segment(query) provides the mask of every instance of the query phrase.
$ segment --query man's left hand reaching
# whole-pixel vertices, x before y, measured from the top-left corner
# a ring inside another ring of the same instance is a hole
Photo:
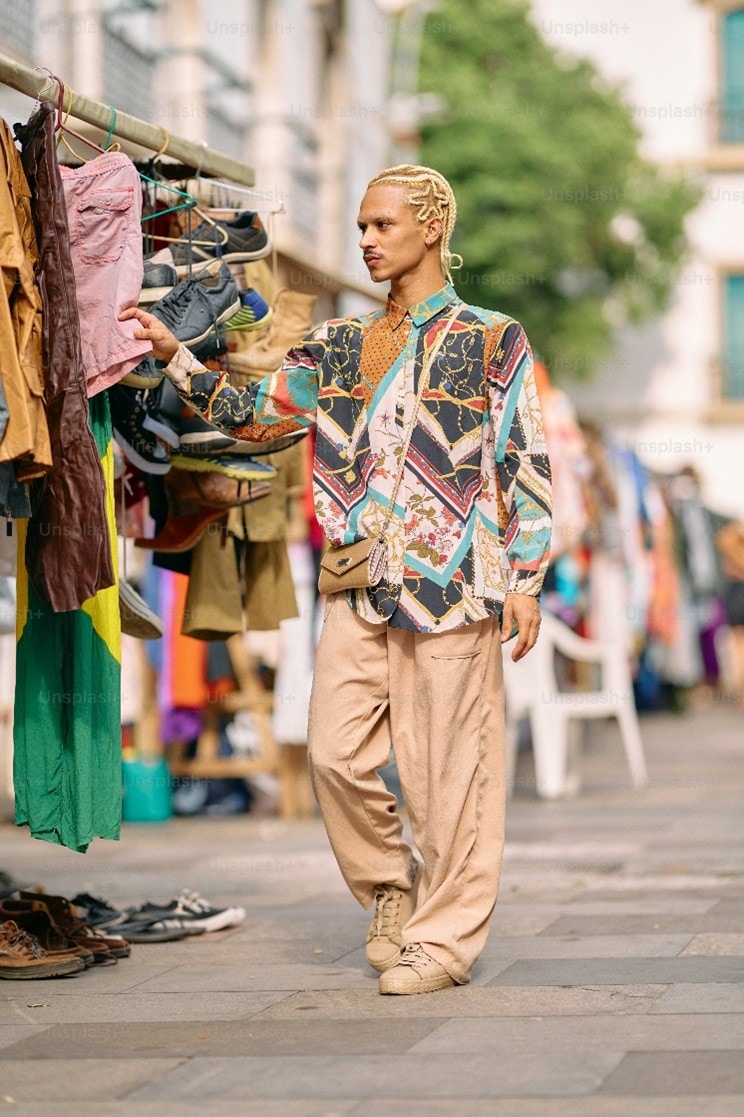
[[[122,321],[135,317],[141,326],[134,331],[134,337],[150,340],[152,344],[153,358],[168,363],[172,360],[178,350],[179,342],[163,323],[153,315],[144,311],[138,307],[131,307],[122,311],[117,317]]]
[[[540,606],[537,598],[526,594],[508,593],[505,599],[501,628],[501,638],[502,644],[511,638],[515,625],[517,629],[517,640],[511,654],[512,661],[516,662],[529,652],[536,642],[540,626]]]

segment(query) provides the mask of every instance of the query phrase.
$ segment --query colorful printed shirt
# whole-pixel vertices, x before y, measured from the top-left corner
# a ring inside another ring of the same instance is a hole
[[[539,596],[550,552],[550,471],[529,346],[522,325],[502,314],[462,303],[449,283],[438,292],[407,310],[389,299],[386,308],[361,317],[327,321],[287,354],[280,370],[245,388],[231,385],[228,374],[206,370],[183,345],[165,371],[184,399],[218,428],[238,438],[261,440],[315,424],[314,490],[316,514],[331,545],[341,545],[379,534],[393,491],[400,454],[415,404],[423,364],[454,309],[460,311],[434,360],[419,407],[388,537],[387,577],[378,586],[350,593],[349,602],[366,621],[422,632],[445,631],[499,614],[507,591]]]

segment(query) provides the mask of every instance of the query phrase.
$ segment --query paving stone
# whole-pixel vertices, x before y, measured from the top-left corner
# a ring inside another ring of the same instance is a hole
[[[704,1117],[733,1117],[740,1117],[742,1101],[741,1095],[705,1096],[703,1112],[700,1098],[668,1097],[639,1097],[631,1099],[593,1095],[589,1097],[551,1098],[490,1098],[482,1101],[453,1098],[418,1102],[399,1099],[361,1102],[353,1111],[353,1117],[471,1117]],[[35,1113],[27,1117],[38,1117]]]
[[[491,936],[482,956],[488,959],[507,957],[522,959],[592,958],[677,957],[689,943],[692,936],[688,934],[670,935],[597,934],[586,936],[543,936],[530,938],[520,937]]]
[[[70,1024],[149,1021],[158,1020],[164,1025],[181,1020],[200,1021],[248,1019],[272,1005],[290,996],[289,992],[244,992],[238,993],[223,991],[216,993],[126,993],[115,995],[72,995],[46,994],[33,998],[30,1008],[28,997],[8,1002],[0,1011],[1,1015],[39,1024],[69,1023]]]
[[[731,915],[721,916],[710,914],[697,915],[689,914],[670,914],[656,912],[647,914],[617,915],[613,913],[600,916],[562,916],[551,923],[538,933],[543,937],[566,935],[619,934],[639,934],[674,933],[691,935],[710,934],[726,934],[739,932],[744,923],[741,917]]]
[[[744,1103],[744,1052],[704,1051],[667,1053],[629,1053],[607,1078],[601,1088],[602,1093],[631,1096],[643,1095],[696,1096],[718,1093],[738,1094]]]
[[[618,895],[608,899],[594,900],[570,898],[561,903],[547,904],[539,900],[529,903],[501,898],[495,910],[516,908],[521,911],[542,914],[554,913],[556,917],[574,918],[578,916],[605,916],[609,917],[651,915],[701,915],[718,909],[719,901],[714,898],[698,899],[657,895],[652,898],[639,896],[635,892],[630,897]]]
[[[699,1015],[654,1016],[650,1015],[595,1015],[578,1019],[561,1017],[545,1019],[461,1019],[445,1022],[416,1044],[412,1051],[417,1054],[491,1051],[498,1056],[527,1052],[538,1053],[614,1050],[635,1051],[731,1050],[744,1051],[744,1012],[740,1014],[707,1018],[703,1024]],[[18,1046],[25,1049],[30,1041]]]
[[[165,1114],[161,1102],[135,1101],[130,1098],[120,1101],[92,1102],[25,1102],[22,1110],[17,1110],[18,1117],[343,1117],[356,1112],[357,1100],[342,1099],[254,1100],[245,1097],[229,1106],[218,1100],[180,1101],[171,1104]]]
[[[390,1020],[383,1027],[371,1020],[320,1020],[307,1018],[281,1022],[259,1019],[236,1021],[184,1021],[50,1025],[37,1036],[22,1037],[4,1051],[3,1058],[44,1060],[48,1059],[73,1058],[83,1050],[89,1059],[103,1058],[114,1049],[124,1058],[157,1058],[227,1057],[251,1055],[352,1055],[399,1054],[406,1051],[444,1022],[441,1018]]]
[[[601,1054],[565,1056],[541,1055],[539,1059],[526,1055],[511,1057],[505,1064],[487,1055],[460,1055],[452,1059],[435,1056],[371,1056],[364,1058],[321,1056],[217,1058],[194,1058],[187,1064],[130,1093],[134,1099],[169,1101],[184,1098],[242,1098],[249,1082],[252,1098],[332,1098],[337,1096],[378,1097],[383,1083],[395,1082],[398,1097],[420,1099],[445,1095],[466,1098],[483,1098],[516,1094],[569,1096],[593,1093],[622,1057],[620,1052],[605,1052]]]
[[[744,956],[744,933],[704,933],[696,935],[681,953],[681,956]]]
[[[17,1043],[29,1037],[36,1035],[40,1030],[45,1030],[33,1025],[11,1024],[5,1024],[6,1014],[4,1010],[0,1015],[0,1050],[4,1049]]]
[[[80,1099],[98,1099],[102,1100],[127,1097],[129,1092],[177,1068],[180,1061],[175,1059],[121,1059],[116,1057],[103,1059],[48,1059],[41,1065],[32,1061],[0,1059],[0,1081],[3,1095],[13,1098],[15,1102],[36,1101],[57,1101],[61,1096],[71,1102]]]
[[[187,965],[171,968],[165,973],[138,984],[138,992],[190,992],[285,990],[337,988],[363,988],[376,992],[374,973],[365,966],[365,970],[326,965],[257,964],[245,967],[234,961],[232,965],[216,964],[209,966]]]
[[[744,985],[740,981],[731,983],[719,982],[706,985],[698,983],[693,984],[681,983],[670,986],[651,1008],[651,1012],[663,1014],[668,1013],[744,1013]]]
[[[491,981],[490,985],[580,985],[642,983],[713,982],[744,981],[744,959],[717,957],[597,959],[586,957],[582,959],[537,959],[526,962],[517,962]]]
[[[459,1019],[498,1017],[591,1015],[596,1014],[637,1014],[649,1011],[666,991],[666,985],[550,987],[473,986],[469,985],[424,996],[370,998],[366,993],[354,990],[299,992],[261,1012],[261,1019],[291,1020],[302,1014],[317,1019],[347,1019],[364,1018],[388,1020],[400,1018],[443,1016]]]

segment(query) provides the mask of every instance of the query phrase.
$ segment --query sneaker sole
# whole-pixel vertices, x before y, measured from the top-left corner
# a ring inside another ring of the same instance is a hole
[[[165,297],[173,290],[173,286],[160,286],[162,287],[142,288],[138,299],[138,305],[144,305],[156,302]]]
[[[193,252],[194,260],[192,264],[175,265],[176,276],[180,279],[193,274],[196,265],[197,269],[204,263],[213,261],[217,259],[230,263],[243,263],[264,258],[272,252],[272,246],[269,241],[265,246],[258,250],[250,251],[238,251],[230,253],[220,254],[201,253],[195,246]]]
[[[377,972],[381,974],[394,967],[399,962],[401,955],[400,949],[394,956],[391,956],[390,960],[384,963],[376,962],[372,961],[365,953],[366,960],[370,967]]]
[[[156,463],[147,460],[131,447],[127,441],[114,426],[114,431],[116,438],[129,460],[143,472],[158,475],[166,474],[171,468],[171,461]]]
[[[226,438],[226,442],[219,447],[216,441],[211,444],[211,450],[204,449],[204,455],[211,453],[239,457],[243,455],[257,457],[278,452],[291,447],[304,438],[309,433],[306,429],[292,434],[280,436],[275,439],[268,439],[264,442],[256,442]],[[196,434],[181,435],[180,446],[189,455],[200,456],[199,446],[207,445],[201,437]]]
[[[51,963],[40,966],[25,968],[0,966],[0,979],[21,980],[33,980],[43,978],[50,978],[69,975],[83,971],[87,967],[81,958],[72,958],[68,961]]]
[[[412,995],[438,991],[448,988],[454,987],[455,983],[447,974],[419,981],[407,988],[383,988],[384,981],[384,977],[380,979],[379,990],[382,995]]]
[[[133,372],[129,372],[118,382],[121,386],[149,390],[157,387],[163,379],[163,375],[150,377],[141,376]]]
[[[216,463],[214,458],[185,454],[175,454],[172,458],[172,465],[181,468],[198,472],[218,472],[234,479],[248,482],[253,481],[270,480],[276,476],[276,469],[264,466],[254,471],[249,468],[231,467],[229,463],[223,462]]]
[[[232,317],[241,309],[240,299],[237,299],[224,311],[215,319],[211,321],[208,328],[200,334],[187,340],[179,338],[178,340],[183,344],[188,347],[198,344],[206,339],[215,328],[229,320]]]

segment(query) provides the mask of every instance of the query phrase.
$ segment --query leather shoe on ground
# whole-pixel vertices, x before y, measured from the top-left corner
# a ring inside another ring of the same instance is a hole
[[[381,994],[410,995],[437,991],[454,986],[455,982],[446,970],[427,953],[420,944],[409,944],[404,950],[397,964],[383,973],[379,980],[379,990]]]

